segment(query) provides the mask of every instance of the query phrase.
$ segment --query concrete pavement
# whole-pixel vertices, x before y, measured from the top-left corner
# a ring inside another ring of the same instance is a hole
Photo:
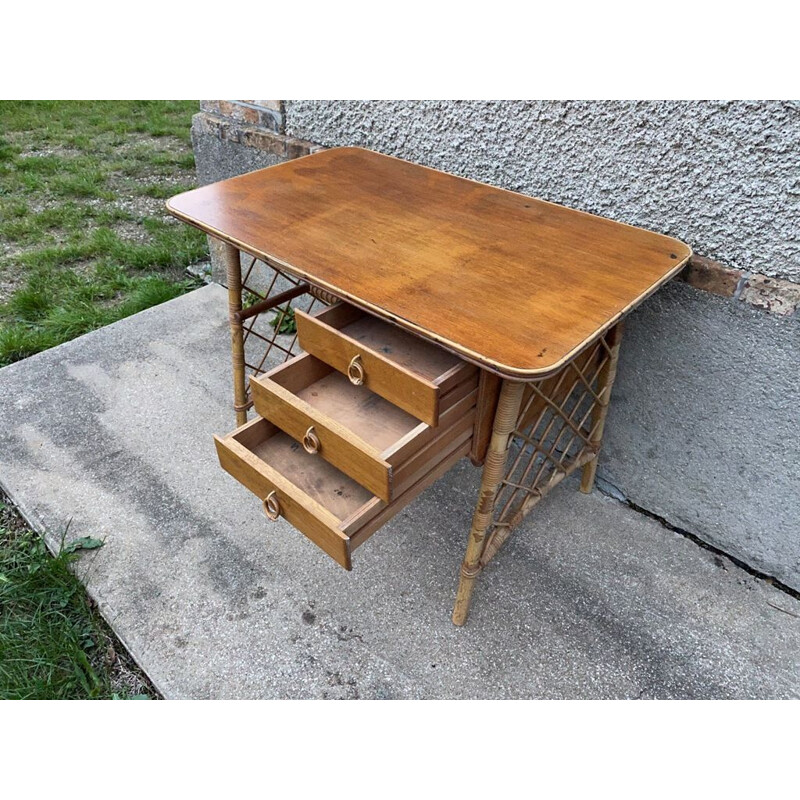
[[[228,698],[771,698],[800,696],[800,601],[599,492],[583,496],[566,481],[529,516],[479,580],[468,625],[457,630],[449,618],[480,473],[464,460],[355,552],[353,573],[347,573],[283,521],[269,525],[257,500],[218,467],[211,435],[232,429],[225,291],[212,285],[0,370],[0,482],[31,523],[55,542],[69,523],[68,537],[105,537],[105,547],[84,556],[78,567],[105,617],[165,697]]]

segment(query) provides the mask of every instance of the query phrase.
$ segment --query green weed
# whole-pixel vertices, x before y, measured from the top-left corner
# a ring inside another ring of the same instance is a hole
[[[128,693],[116,686],[108,662],[114,650],[110,633],[93,609],[82,585],[69,567],[85,553],[103,546],[103,541],[85,537],[66,543],[66,526],[59,551],[54,558],[50,556],[41,537],[13,518],[9,508],[0,501],[0,699],[81,699],[127,697]]]

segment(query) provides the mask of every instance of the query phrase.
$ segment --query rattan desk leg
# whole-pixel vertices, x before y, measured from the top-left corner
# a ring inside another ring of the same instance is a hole
[[[480,571],[495,556],[514,529],[549,492],[576,470],[583,469],[582,490],[590,491],[595,475],[597,454],[601,445],[610,395],[616,372],[623,324],[618,323],[554,375],[528,385],[503,382],[483,472],[479,501],[474,516],[453,615],[454,624],[461,625],[466,620],[474,581]],[[514,450],[514,458],[508,458],[509,448]]]
[[[242,309],[242,282],[239,250],[228,243],[223,243],[223,252],[227,274],[229,309],[229,321],[230,329],[233,373],[234,405],[237,427],[247,423],[247,409],[248,405],[245,373],[243,329],[241,320],[236,316]]]
[[[503,381],[493,425],[492,435],[484,464],[478,504],[475,510],[460,578],[452,619],[455,625],[463,625],[468,615],[471,595],[475,580],[481,569],[481,558],[486,534],[492,519],[496,494],[504,472],[510,437],[515,427],[525,384]]]
[[[583,467],[580,489],[582,493],[591,493],[593,488],[597,469],[599,452],[602,442],[611,393],[617,370],[619,352],[623,330],[623,323],[621,320],[605,337],[606,344],[610,347],[609,359],[604,365],[598,379],[599,398],[592,412],[592,434],[589,442],[594,452],[594,458]]]

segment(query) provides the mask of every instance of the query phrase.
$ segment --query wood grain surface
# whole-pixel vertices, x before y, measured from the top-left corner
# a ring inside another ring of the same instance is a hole
[[[692,251],[676,239],[451,175],[363,149],[347,147],[328,150],[187,192],[168,201],[168,211],[214,236],[347,299],[358,306],[440,344],[470,360],[510,378],[539,378],[555,371],[682,268]]]

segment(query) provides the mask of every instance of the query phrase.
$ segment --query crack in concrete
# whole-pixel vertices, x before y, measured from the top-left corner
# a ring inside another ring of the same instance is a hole
[[[598,477],[595,484],[597,489],[604,495],[659,523],[663,527],[688,539],[702,548],[718,556],[722,556],[744,571],[756,578],[766,582],[782,591],[795,599],[800,600],[800,593],[782,582],[777,578],[754,568],[745,562],[704,540],[697,535],[683,528],[676,526],[663,517],[635,503],[625,496],[620,489],[607,481]]]

